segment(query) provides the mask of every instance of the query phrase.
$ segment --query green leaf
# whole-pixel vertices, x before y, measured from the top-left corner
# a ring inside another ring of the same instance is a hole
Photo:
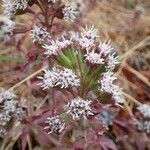
[[[0,61],[5,61],[16,62],[21,63],[25,62],[25,59],[22,57],[17,57],[4,55],[1,55],[0,57]]]

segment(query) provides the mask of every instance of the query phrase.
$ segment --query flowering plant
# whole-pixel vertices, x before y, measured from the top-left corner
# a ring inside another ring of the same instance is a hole
[[[2,147],[4,149],[12,148],[24,149],[31,149],[38,143],[43,149],[55,147],[57,149],[61,148],[64,149],[70,148],[79,149],[117,149],[117,140],[112,128],[125,128],[131,132],[128,128],[128,125],[132,126],[132,132],[136,130],[135,127],[148,133],[150,132],[150,125],[149,121],[150,115],[149,108],[149,104],[135,103],[139,105],[137,109],[144,118],[140,121],[134,120],[134,124],[129,122],[124,125],[120,119],[119,112],[123,110],[123,106],[127,103],[125,98],[126,94],[118,84],[115,72],[120,61],[117,50],[111,46],[110,41],[106,41],[98,37],[98,30],[93,27],[86,26],[81,31],[79,28],[75,31],[70,30],[68,26],[65,26],[65,23],[72,24],[77,27],[75,20],[79,22],[78,18],[82,17],[82,11],[87,3],[81,0],[77,0],[67,3],[61,0],[3,0],[4,15],[0,17],[0,40],[6,46],[11,46],[16,48],[21,53],[25,48],[27,60],[20,63],[16,68],[23,73],[27,72],[36,68],[41,68],[25,78],[7,90],[2,89],[0,93],[0,132],[1,136],[4,140]],[[18,16],[27,14],[31,14],[31,19],[28,24],[15,21]],[[12,92],[25,82],[27,82],[28,90],[25,86],[24,93],[21,88],[19,89],[18,96]],[[32,93],[30,97],[20,98],[20,94]],[[15,135],[13,141],[9,143],[9,139],[13,137]],[[30,102],[28,99],[32,99]]]

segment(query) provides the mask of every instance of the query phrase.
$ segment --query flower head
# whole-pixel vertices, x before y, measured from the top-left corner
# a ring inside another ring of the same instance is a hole
[[[139,113],[142,113],[145,118],[150,118],[150,105],[148,104],[144,104],[140,105],[137,109],[141,112]]]
[[[0,126],[5,126],[11,119],[11,115],[7,112],[3,111],[5,112],[0,113]]]
[[[38,77],[38,78],[43,80],[42,84],[41,82],[40,84],[43,89],[44,90],[52,87],[56,87],[55,86],[58,80],[59,76],[59,70],[55,68],[54,67],[51,71],[49,70],[44,70],[44,77]]]
[[[57,83],[56,82],[56,87],[58,85],[62,88],[66,88],[70,86],[71,87],[77,86],[76,87],[80,86],[80,80],[76,74],[70,69],[64,68],[64,70],[62,71],[60,71],[59,75],[59,79]]]
[[[34,25],[32,31],[31,35],[33,42],[39,42],[41,45],[43,42],[47,42],[45,41],[51,39],[51,37],[49,33],[49,32],[46,31],[46,28],[40,26]]]
[[[60,0],[48,0],[48,2],[50,2],[54,4]]]
[[[80,14],[84,12],[85,6],[85,2],[82,0],[75,0],[71,1],[71,6],[73,6],[76,11]]]
[[[21,105],[18,105],[16,108],[14,115],[14,117],[15,117],[17,121],[21,121],[23,118],[24,116],[25,118],[26,112],[26,107]]]
[[[53,40],[51,40],[49,45],[46,44],[42,47],[45,49],[46,49],[45,55],[49,56],[47,57],[54,55],[54,56],[58,54],[57,53],[59,49],[59,48],[55,41]]]
[[[12,99],[13,100],[6,100],[4,103],[3,108],[4,106],[4,111],[6,111],[8,113],[14,113],[16,110],[16,101]]]
[[[6,90],[6,91],[3,89],[1,89],[0,96],[0,103],[1,103],[7,100],[11,100],[16,98],[16,96],[12,91]]]
[[[5,128],[4,127],[0,127],[0,135],[5,135],[6,131],[7,132]]]
[[[65,123],[62,121],[61,121],[59,116],[57,115],[58,116],[48,117],[47,116],[47,121],[46,119],[45,123],[48,124],[44,129],[48,129],[51,130],[47,133],[49,134],[54,133],[52,132],[57,133],[61,133],[65,128]]]
[[[119,61],[119,57],[114,55],[116,54],[114,52],[113,54],[109,54],[108,57],[107,67],[105,67],[109,70],[113,70],[114,69],[116,65],[120,63]]]
[[[93,50],[92,52],[90,52],[85,55],[86,57],[86,59],[84,60],[86,60],[92,64],[104,64],[104,60],[105,59],[101,58],[101,55],[97,53],[96,54]]]
[[[86,25],[85,29],[84,27],[81,33],[81,37],[84,37],[88,39],[95,39],[97,35],[97,29],[94,28],[94,26],[88,27]]]
[[[108,55],[112,52],[113,49],[110,44],[110,41],[107,42],[107,41],[103,42],[104,43],[100,42],[99,47],[99,48],[101,55],[107,56]]]
[[[137,126],[138,130],[143,131],[147,132],[145,133],[150,133],[150,121],[148,120],[142,120],[140,121],[136,121],[135,124]]]
[[[112,96],[116,103],[123,103],[125,99],[122,93],[122,89],[118,86],[113,83],[117,78],[113,76],[114,73],[110,71],[106,71],[108,72],[104,73],[102,79],[99,80],[99,82],[101,85],[101,86],[100,90],[103,91],[107,92],[112,94]]]
[[[125,98],[122,93],[122,88],[118,87],[120,86],[114,85],[112,89],[112,93],[111,91],[112,95],[112,97],[118,105],[118,103],[124,103],[125,99]]]
[[[71,115],[75,121],[75,119],[81,119],[79,118],[84,117],[86,119],[89,115],[93,115],[92,110],[90,107],[90,104],[93,102],[88,100],[83,100],[82,98],[78,97],[74,99],[73,99],[69,102],[68,103],[66,106],[67,113]]]
[[[89,39],[85,37],[81,37],[83,38],[79,38],[78,41],[79,44],[82,49],[86,49],[87,50],[87,54],[88,53],[90,49],[94,46],[94,39]]]
[[[8,91],[6,91],[2,89],[2,91],[0,93],[0,105],[1,109],[0,114],[0,130],[2,127],[2,129],[6,127],[6,128],[9,126],[7,126],[12,119],[18,119],[16,120],[21,121],[25,115],[26,112],[25,111],[24,106],[20,105],[18,101],[17,103],[16,96],[13,92],[6,90]],[[24,116],[22,112],[24,111]]]
[[[14,27],[15,27],[15,23],[7,17],[3,16],[0,16],[0,39],[5,41],[9,41],[10,40],[13,33]]]
[[[76,35],[75,41],[76,40],[78,42],[81,47],[82,48],[87,50],[88,53],[89,51],[94,45],[95,40],[97,35],[97,31],[93,26],[89,27],[86,26],[86,28],[82,30],[83,31],[79,34],[81,35]]]
[[[57,39],[56,41],[56,45],[60,48],[58,49],[63,49],[68,47],[68,46],[72,44],[72,39],[66,39],[63,35],[61,39]]]
[[[72,22],[77,18],[75,17],[79,14],[78,13],[73,6],[72,6],[68,4],[69,5],[66,5],[63,9],[64,20],[68,21],[72,21]]]
[[[23,10],[27,8],[28,4],[28,1],[30,0],[3,0],[4,14],[8,17],[10,18],[14,16],[18,9],[19,10]]]
[[[99,81],[101,85],[101,90],[109,93],[112,93],[112,91],[114,84],[113,85],[114,80],[118,79],[112,75],[114,74],[114,73],[110,71],[108,71],[104,73],[102,79],[99,80],[101,81]]]
[[[45,70],[45,72],[44,77],[38,77],[44,81],[41,84],[40,82],[41,88],[42,86],[44,90],[45,89],[52,87],[60,86],[60,88],[65,88],[77,86],[80,86],[80,80],[76,74],[70,69],[65,68],[61,69],[63,70],[54,68],[50,71],[51,70]]]

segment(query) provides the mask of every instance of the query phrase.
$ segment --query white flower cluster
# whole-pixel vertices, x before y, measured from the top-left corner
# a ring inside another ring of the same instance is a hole
[[[103,74],[103,76],[99,81],[99,82],[101,86],[100,90],[103,91],[107,92],[112,94],[112,96],[116,103],[124,103],[125,99],[123,95],[122,94],[122,89],[118,86],[113,83],[115,79],[116,80],[118,78],[114,77],[114,73],[110,71],[107,71],[107,72]]]
[[[103,75],[102,79],[100,79],[101,86],[101,90],[109,93],[112,93],[112,90],[114,86],[113,81],[114,83],[114,80],[118,79],[112,75],[115,73],[108,71],[107,73],[106,71]]]
[[[77,119],[81,119],[79,118],[84,117],[86,119],[89,115],[93,115],[92,111],[90,107],[90,104],[93,102],[88,100],[83,100],[83,99],[79,97],[75,97],[77,98],[71,100],[71,102],[67,102],[69,103],[65,106],[65,108],[67,111],[67,113],[71,115],[73,119],[73,120]]]
[[[15,101],[16,96],[13,92],[9,91],[6,91],[2,89],[2,91],[0,93],[0,111],[1,109],[0,114],[0,128],[3,132],[5,128],[6,127],[10,120],[15,118],[16,120],[21,121],[23,117],[24,117],[26,112],[25,111],[25,107],[18,104],[16,100]]]
[[[78,11],[76,11],[74,7],[72,5],[68,4],[64,6],[66,7],[63,8],[63,13],[64,17],[63,17],[65,21],[72,21],[73,22],[76,18],[77,14],[78,16]]]
[[[10,18],[14,16],[18,9],[19,10],[23,10],[27,8],[28,4],[28,1],[30,0],[1,0],[3,1],[4,13],[6,16]]]
[[[70,69],[65,68],[61,69],[55,68],[55,67],[51,70],[52,71],[48,70],[43,71],[45,72],[44,77],[38,77],[38,78],[43,80],[42,84],[41,82],[40,84],[44,91],[44,89],[47,89],[53,87],[61,86],[59,87],[61,88],[65,88],[77,86],[77,87],[80,86],[80,80],[76,74]]]
[[[15,26],[15,22],[14,22],[7,17],[3,16],[0,16],[0,40],[9,41],[11,38],[12,33],[13,35],[13,31]]]
[[[150,121],[148,120],[143,120],[141,121],[136,121],[135,124],[137,126],[138,130],[143,131],[147,132],[145,133],[150,133]]]
[[[104,60],[99,54],[94,52],[95,51],[93,51],[88,53],[84,56],[86,57],[85,60],[86,60],[92,64],[99,64],[97,65],[101,64],[104,64]]]
[[[45,123],[48,124],[44,129],[49,129],[51,130],[47,133],[49,134],[54,133],[52,132],[57,133],[61,133],[65,128],[65,123],[62,121],[61,121],[59,116],[57,115],[58,116],[48,117],[47,116],[47,121],[46,119]]]
[[[150,105],[148,104],[144,104],[140,105],[137,109],[138,110],[142,113],[145,118],[150,118]]]
[[[41,44],[44,42],[46,42],[46,41],[51,39],[50,33],[48,32],[47,32],[46,28],[45,28],[41,26],[34,25],[32,30],[31,33],[31,37],[33,41],[33,42],[37,42]]]
[[[54,4],[60,0],[48,0],[48,2],[50,2]]]
[[[59,52],[60,51],[65,48],[67,48],[70,44],[71,46],[72,40],[71,39],[67,40],[69,39],[65,39],[65,38],[63,35],[61,39],[57,39],[56,41],[52,40],[50,40],[48,45],[46,44],[42,47],[45,49],[46,49],[45,55],[49,56],[47,57],[52,56],[56,56]]]
[[[4,101],[4,100],[9,99],[12,100],[10,99],[15,99],[16,97],[16,95],[14,93],[7,90],[1,89],[0,96],[0,103],[3,103]]]
[[[113,49],[110,44],[110,41],[107,42],[107,41],[103,42],[100,42],[99,47],[101,54],[102,55],[103,54],[105,56],[109,55],[112,51]]]
[[[88,28],[87,25],[86,27],[80,34],[78,33],[72,33],[72,39],[79,44],[81,48],[86,50],[85,59],[92,64],[102,64],[106,63],[106,69],[109,70],[113,70],[117,64],[119,64],[119,58],[120,57],[116,56],[116,53],[114,49],[114,48],[111,47],[110,42],[111,41],[105,42],[100,42],[98,49],[94,50],[96,45],[94,44],[96,43],[97,31],[93,26]]]
[[[0,135],[5,135],[5,134],[7,131],[5,128],[1,127],[0,130]]]
[[[72,0],[70,3],[71,7],[72,5],[74,9],[80,14],[84,12],[85,8],[85,2],[82,0]]]
[[[114,69],[116,65],[120,63],[119,60],[119,56],[114,56],[116,55],[115,51],[114,53],[108,55],[107,68],[106,66],[107,70],[113,70]]]
[[[84,28],[80,35],[77,34],[75,39],[79,44],[81,47],[82,48],[87,50],[87,52],[89,52],[90,48],[91,50],[94,45],[95,40],[97,35],[97,31],[93,26],[89,28],[86,26],[85,30]]]
[[[106,41],[104,42],[100,42],[99,47],[100,55],[101,57],[105,57],[107,61],[107,67],[106,65],[107,70],[113,70],[114,69],[116,65],[120,63],[119,61],[119,57],[114,55],[116,55],[115,49],[111,47],[110,42],[109,40],[108,42]]]

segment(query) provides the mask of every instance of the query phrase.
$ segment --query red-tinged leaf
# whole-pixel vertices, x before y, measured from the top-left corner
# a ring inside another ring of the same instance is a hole
[[[109,149],[113,150],[117,150],[117,147],[115,143],[111,140],[107,138],[103,137],[101,137],[99,142],[101,146],[104,150],[111,150]]]
[[[120,118],[116,119],[115,118],[114,123],[121,127],[126,128],[128,128],[129,124],[129,122],[123,119],[118,119]]]
[[[146,144],[144,140],[145,139],[140,136],[142,135],[138,135],[140,134],[134,132],[133,134],[135,143],[138,149],[136,150],[145,150],[146,148]],[[142,138],[137,138],[140,137]]]
[[[30,125],[26,125],[23,129],[23,131],[21,137],[21,149],[24,150],[25,150],[27,143],[27,137],[29,134],[31,130],[31,126]]]
[[[35,124],[39,124],[43,123],[46,119],[47,117],[51,115],[51,113],[48,108],[45,109],[40,111],[40,113],[36,115],[29,118],[26,118],[25,124],[29,124],[27,123],[31,124],[34,123]]]
[[[50,116],[52,113],[49,111],[46,112],[42,114],[38,115],[34,121],[34,124],[43,124],[44,121],[45,123],[46,118]]]
[[[36,141],[41,145],[50,145],[50,141],[48,137],[48,134],[43,131],[41,131],[41,130],[36,128],[36,131],[38,132],[34,132],[35,137],[34,135]]]

